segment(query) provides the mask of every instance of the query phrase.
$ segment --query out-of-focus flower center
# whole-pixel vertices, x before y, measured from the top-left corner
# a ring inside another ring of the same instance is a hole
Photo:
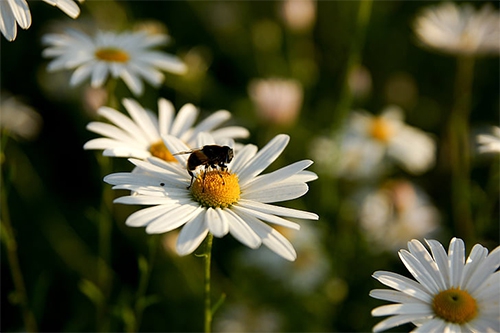
[[[152,155],[168,162],[177,162],[177,161],[164,144],[163,141],[158,141],[160,142],[155,143],[150,146],[149,150]]]
[[[463,324],[468,322],[475,318],[477,314],[477,305],[475,300],[467,291],[453,288],[441,292],[434,297],[432,305],[435,314],[439,317],[448,322],[459,324]]]
[[[389,141],[393,134],[393,129],[390,123],[386,120],[381,117],[375,117],[370,125],[369,132],[370,135],[375,139],[382,142],[386,143]]]
[[[213,170],[211,171],[201,172],[194,181],[191,187],[191,193],[194,199],[199,202],[202,206],[216,208],[226,208],[232,205],[238,201],[241,193],[237,175],[236,174],[232,174],[227,171]]]
[[[103,48],[96,50],[95,54],[96,58],[104,61],[113,62],[119,62],[124,63],[128,61],[130,57],[128,53],[127,53],[122,50],[114,48]]]

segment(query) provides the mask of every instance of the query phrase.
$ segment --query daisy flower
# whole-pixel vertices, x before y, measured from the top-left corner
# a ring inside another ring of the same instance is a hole
[[[414,29],[417,36],[424,45],[446,53],[457,55],[499,54],[500,49],[500,16],[498,11],[494,9],[491,4],[486,4],[479,10],[474,9],[471,4],[464,4],[460,5],[450,2],[446,2],[441,4],[424,9],[416,19],[414,25]]]
[[[4,36],[9,41],[14,41],[17,35],[17,24],[23,29],[28,29],[31,25],[31,14],[26,0],[0,0],[0,30]],[[80,13],[80,9],[73,0],[42,0],[45,2],[60,9],[73,19],[78,17]]]
[[[375,116],[363,111],[354,111],[349,118],[336,155],[339,163],[337,173],[342,176],[350,178],[368,177],[381,172],[389,165],[395,163],[412,174],[420,174],[431,168],[435,162],[435,151],[436,147],[434,139],[428,134],[417,128],[406,125],[403,119],[403,112],[399,107],[391,106],[382,111],[381,115]]]
[[[499,153],[500,151],[500,127],[496,126],[492,127],[492,133],[490,134],[481,134],[477,135],[477,141],[479,145],[478,150],[481,153],[490,153],[494,152]]]
[[[161,70],[177,74],[182,74],[186,72],[187,68],[183,62],[175,56],[152,49],[167,43],[170,38],[164,34],[148,34],[142,31],[134,32],[129,31],[120,33],[98,31],[96,35],[91,37],[77,30],[67,30],[65,34],[47,34],[43,36],[42,41],[47,47],[42,53],[44,57],[55,58],[48,64],[47,71],[55,71],[65,69],[75,69],[70,80],[70,85],[74,87],[90,77],[91,87],[101,87],[108,77],[121,78],[132,92],[136,95],[142,95],[144,88],[141,78],[154,86],[158,86],[164,81],[164,75]]]
[[[367,239],[374,244],[377,249],[396,250],[405,245],[408,239],[425,237],[436,231],[439,224],[439,211],[430,201],[427,195],[419,187],[407,180],[401,179],[392,179],[382,183],[379,187],[370,189],[363,194],[359,213],[360,225]]]
[[[170,101],[160,98],[158,102],[158,116],[151,111],[143,108],[138,102],[132,99],[124,99],[122,102],[131,118],[127,117],[118,111],[109,107],[100,107],[97,112],[101,116],[110,121],[112,124],[101,122],[92,122],[87,125],[87,129],[103,136],[89,141],[83,146],[85,150],[103,150],[103,155],[117,157],[132,157],[143,159],[154,156],[169,162],[177,161],[164,144],[161,137],[167,135],[175,136],[184,142],[188,147],[196,148],[196,136],[202,132],[209,132],[217,140],[225,138],[245,138],[249,136],[249,132],[245,128],[236,126],[223,127],[216,130],[222,123],[230,119],[231,115],[227,110],[220,110],[214,113],[193,127],[200,111],[192,104],[186,104],[181,108],[176,117],[174,107]]]
[[[296,260],[296,252],[288,240],[265,222],[299,230],[300,225],[285,218],[318,219],[317,214],[270,204],[276,202],[295,199],[305,194],[308,190],[307,182],[317,178],[316,174],[304,170],[313,163],[309,160],[300,161],[267,174],[260,175],[284,150],[289,140],[288,135],[278,135],[257,153],[257,146],[249,144],[234,152],[234,157],[225,170],[200,167],[190,188],[191,178],[184,167],[189,155],[175,155],[180,163],[168,163],[154,157],[143,160],[129,159],[135,166],[143,171],[138,173],[119,173],[108,175],[104,180],[118,189],[132,190],[133,195],[116,198],[115,203],[153,206],[137,211],[128,217],[126,225],[136,227],[146,227],[146,232],[151,234],[167,232],[183,226],[177,239],[176,248],[179,255],[191,254],[201,243],[209,232],[217,237],[222,237],[229,233],[240,242],[254,250],[262,244],[289,261]],[[182,152],[190,149],[179,138],[167,135],[163,140],[168,149],[173,152]],[[209,134],[201,133],[197,139],[199,147],[216,143]],[[232,146],[227,140],[226,145]]]
[[[371,297],[396,303],[375,308],[372,312],[372,316],[391,316],[378,324],[372,329],[375,333],[408,323],[414,323],[417,327],[412,332],[500,332],[500,271],[497,271],[500,265],[500,246],[488,254],[488,250],[479,244],[475,244],[465,262],[465,245],[461,239],[453,238],[449,244],[448,255],[440,243],[434,240],[425,240],[431,251],[432,256],[420,241],[413,240],[408,243],[408,250],[400,250],[399,255],[403,263],[417,281],[413,280],[392,272],[380,271],[375,272],[373,277],[385,285],[396,290],[375,289],[370,292]]]

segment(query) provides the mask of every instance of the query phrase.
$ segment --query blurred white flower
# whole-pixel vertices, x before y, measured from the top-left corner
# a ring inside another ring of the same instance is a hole
[[[433,233],[438,227],[439,223],[439,213],[436,207],[430,201],[426,194],[417,186],[406,180],[390,180],[383,183],[380,187],[364,193],[360,209],[359,216],[361,228],[365,234],[368,241],[374,244],[376,249],[395,250],[400,249],[409,239],[427,237]]]
[[[403,120],[403,112],[399,107],[389,106],[378,117],[362,111],[353,111],[348,119],[346,127],[340,139],[340,147],[337,153],[338,166],[337,173],[341,176],[348,178],[359,178],[368,177],[379,174],[390,164],[395,163],[412,174],[420,174],[430,169],[435,164],[435,153],[436,145],[434,139],[428,134],[417,128],[406,125]]]
[[[99,31],[93,38],[81,32],[72,29],[63,34],[47,34],[43,36],[42,41],[47,47],[42,53],[44,57],[55,58],[47,66],[47,71],[55,71],[65,69],[75,69],[70,80],[70,85],[74,87],[90,77],[92,87],[102,87],[109,75],[115,78],[121,78],[132,92],[136,95],[142,95],[144,88],[141,78],[154,86],[159,86],[164,80],[164,75],[161,70],[177,74],[182,74],[186,72],[187,68],[183,62],[177,57],[152,48],[168,43],[169,37],[165,34],[149,34],[145,32],[128,32],[118,33]]]
[[[348,80],[348,84],[352,93],[355,98],[359,98],[361,99],[367,97],[371,93],[372,87],[372,79],[370,71],[366,67],[362,66],[357,66],[349,73]]]
[[[42,117],[31,107],[20,101],[18,98],[2,93],[0,97],[0,127],[14,137],[29,140],[35,139],[39,133],[42,125]]]
[[[451,333],[474,332],[500,332],[500,273],[498,269],[500,265],[500,247],[495,248],[488,256],[488,249],[479,244],[475,244],[466,260],[465,255],[465,244],[461,239],[452,238],[447,253],[439,241],[426,240],[430,253],[419,240],[408,241],[408,250],[404,249],[398,252],[403,263],[415,279],[415,281],[399,274],[385,271],[377,271],[372,276],[383,284],[395,290],[375,289],[370,292],[371,297],[395,303],[377,307],[371,311],[373,316],[390,316],[373,327],[373,332],[379,332],[411,322],[417,326],[412,332],[446,332]]]
[[[485,4],[481,9],[477,10],[470,4],[464,4],[460,5],[450,2],[446,2],[441,4],[424,9],[414,22],[414,29],[417,36],[424,45],[446,53],[455,54],[475,55],[488,54],[498,54],[500,51],[500,16],[498,11],[494,9],[491,4]]]
[[[124,99],[123,104],[131,118],[114,109],[107,107],[102,107],[98,109],[97,113],[111,122],[112,124],[101,122],[92,122],[87,125],[87,129],[103,136],[89,141],[84,145],[84,149],[91,150],[103,150],[103,155],[118,157],[133,157],[143,159],[153,156],[160,158],[166,161],[177,161],[163,144],[162,137],[166,135],[176,136],[192,149],[196,147],[196,137],[201,132],[208,132],[217,140],[228,138],[233,139],[245,138],[249,136],[248,130],[238,126],[230,126],[218,128],[223,123],[231,118],[231,114],[225,110],[220,110],[214,113],[193,127],[200,111],[192,104],[185,104],[175,116],[175,108],[170,101],[160,98],[158,102],[158,116],[151,111],[143,108],[137,101],[130,99]]]
[[[282,3],[282,15],[285,23],[291,30],[296,31],[309,31],[314,24],[316,20],[316,9],[317,5],[315,0],[283,0]]]
[[[27,0],[0,0],[0,30],[4,36],[9,41],[14,41],[17,35],[17,24],[23,29],[28,29],[31,25],[32,20],[30,10],[26,1]],[[73,19],[78,17],[80,13],[80,9],[73,0],[42,0],[45,2],[60,9]],[[83,0],[79,1],[83,3]]]
[[[260,268],[262,271],[297,293],[310,293],[317,289],[321,283],[324,283],[329,274],[330,263],[327,255],[322,247],[319,233],[316,227],[307,224],[302,226],[300,231],[276,227],[293,242],[298,254],[298,259],[291,264],[278,259],[280,257],[271,256],[269,250],[265,249],[257,251],[246,251],[242,253],[241,260],[246,265]]]
[[[303,97],[303,90],[300,82],[290,79],[270,78],[272,79],[255,79],[251,81],[248,88],[250,97],[256,107],[258,117],[264,121],[272,124],[285,126],[293,124],[297,118],[302,105]]]
[[[491,134],[485,134],[487,133],[477,135],[477,141],[479,145],[478,150],[481,153],[500,153],[500,127],[494,126]]]

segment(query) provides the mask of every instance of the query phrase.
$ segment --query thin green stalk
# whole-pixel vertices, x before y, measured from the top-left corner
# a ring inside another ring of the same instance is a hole
[[[352,41],[348,58],[346,62],[344,77],[338,104],[332,123],[332,134],[335,135],[337,130],[343,122],[350,110],[352,102],[352,94],[349,82],[349,78],[352,72],[361,65],[362,53],[363,47],[365,43],[366,33],[371,14],[373,0],[360,0],[356,21],[356,25]]]
[[[450,115],[448,127],[450,156],[452,203],[453,218],[455,225],[455,231],[458,236],[469,242],[475,242],[474,227],[472,220],[471,201],[471,185],[470,174],[471,170],[470,161],[470,145],[469,138],[470,134],[469,123],[469,117],[471,105],[472,88],[474,71],[474,58],[470,56],[458,57],[457,66],[457,71],[455,85],[455,105]]]
[[[31,332],[38,332],[38,327],[35,317],[29,305],[28,298],[23,276],[20,265],[17,250],[17,242],[15,238],[15,234],[10,219],[7,198],[7,189],[4,177],[2,171],[0,182],[1,192],[0,197],[1,201],[1,225],[0,223],[1,239],[5,245],[7,253],[7,257],[10,268],[15,290],[15,299],[21,308],[24,323],[26,331]],[[5,145],[8,137],[3,136],[2,141],[2,155],[5,151]]]
[[[206,240],[206,248],[204,258],[204,270],[205,276],[204,287],[205,301],[204,303],[205,307],[204,311],[205,315],[204,328],[204,332],[207,333],[211,332],[212,319],[213,313],[212,314],[211,299],[211,257],[213,238],[213,234],[209,233]]]

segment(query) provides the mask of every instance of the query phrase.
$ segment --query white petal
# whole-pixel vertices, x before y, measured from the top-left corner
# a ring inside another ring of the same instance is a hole
[[[300,230],[300,225],[296,223],[271,214],[267,214],[259,211],[250,209],[237,205],[233,205],[232,210],[238,214],[243,213],[246,215],[250,215],[260,220],[279,225],[296,230]]]
[[[408,247],[411,253],[419,263],[424,270],[421,273],[427,277],[428,277],[429,282],[436,286],[437,289],[436,292],[440,290],[446,290],[446,283],[439,271],[439,268],[422,243],[416,240],[413,240],[408,243]]]
[[[427,303],[431,302],[433,296],[417,282],[401,275],[395,273],[384,271],[376,271],[372,276],[380,282],[385,285],[392,288],[411,296],[419,299]]]
[[[474,292],[477,288],[482,287],[482,284],[486,281],[491,278],[491,274],[499,269],[500,263],[500,246],[492,251],[485,259],[481,261],[477,268],[471,275],[470,279],[467,283],[467,288],[470,292]]]
[[[205,217],[206,224],[211,233],[216,237],[220,238],[226,235],[229,231],[229,227],[227,218],[221,212],[220,208],[214,209],[209,207],[206,212]]]
[[[421,318],[423,316],[419,315],[397,315],[388,318],[378,323],[378,324],[373,327],[373,332],[379,332],[390,329],[390,328],[402,325],[413,321]]]
[[[229,227],[229,231],[233,237],[242,243],[250,248],[255,249],[261,245],[262,241],[260,237],[256,234],[240,216],[235,213],[230,209],[225,209],[223,212],[228,220]]]
[[[240,199],[238,203],[239,206],[251,209],[260,211],[264,213],[272,214],[280,216],[295,218],[316,220],[320,217],[314,213],[298,210],[290,208],[272,205],[267,204],[249,200]]]
[[[453,238],[450,243],[448,251],[449,262],[450,268],[450,277],[451,287],[459,288],[461,279],[462,279],[462,275],[464,267],[465,259],[465,246],[463,240],[458,238]]]
[[[83,82],[85,80],[91,75],[93,68],[94,63],[89,63],[76,68],[72,75],[70,79],[70,86],[76,86]],[[54,68],[50,67],[53,62],[48,65],[48,71],[51,71],[56,69]]]
[[[74,19],[78,17],[80,13],[80,9],[73,0],[42,0],[45,2],[52,5],[52,6],[56,6],[65,13],[69,16]]]
[[[394,304],[384,305],[376,308],[372,310],[371,314],[374,316],[400,315],[413,315],[417,314],[422,315],[430,315],[433,313],[432,309],[428,304],[422,303],[406,303],[402,304]]]
[[[122,130],[115,126],[106,123],[98,122],[90,122],[86,127],[86,129],[93,132],[112,139],[123,142],[125,144],[133,146],[135,148],[141,148],[143,149],[148,148],[143,145],[140,145],[137,141]]]
[[[310,160],[302,160],[289,165],[267,174],[258,176],[252,179],[242,186],[242,190],[248,189],[250,192],[252,189],[256,189],[276,183],[286,179],[294,175],[310,166],[313,162]]]
[[[143,135],[142,136],[146,137],[148,141],[152,143],[155,142],[160,141],[160,135],[159,131],[151,117],[143,107],[136,101],[132,99],[124,99],[123,104],[134,121],[139,127],[142,131]]]
[[[270,165],[280,155],[287,145],[289,141],[289,136],[282,134],[275,137],[263,148],[254,156],[252,160],[247,163],[245,167],[241,170],[238,176],[239,180],[242,185],[260,173]]]
[[[145,226],[158,217],[165,213],[167,211],[163,205],[159,205],[157,206],[149,207],[137,211],[130,215],[125,222],[127,226],[134,227],[141,227]]]
[[[433,240],[426,240],[427,243],[432,251],[433,257],[435,261],[438,266],[439,271],[442,276],[445,283],[447,289],[451,287],[450,280],[449,270],[448,259],[446,252],[444,248],[440,242]]]
[[[438,318],[433,318],[425,322],[420,326],[415,329],[414,332],[423,333],[453,333],[449,331],[447,331],[447,328],[448,324],[444,321]],[[461,330],[456,333],[461,333]]]
[[[97,88],[102,86],[107,78],[108,74],[108,66],[102,62],[98,61],[99,62],[96,62],[92,69],[91,78],[91,85],[93,88]]]
[[[230,119],[231,115],[228,111],[224,110],[219,110],[208,117],[195,126],[192,131],[190,135],[186,140],[186,142],[192,141],[196,137],[198,133],[203,132],[209,132],[214,128],[220,125],[224,122]]]
[[[167,135],[162,137],[164,143],[167,148],[174,156],[180,164],[185,166],[187,162],[188,156],[187,154],[189,153],[191,149],[182,141],[178,138],[172,135]]]
[[[182,256],[192,253],[193,251],[197,249],[208,233],[208,228],[205,222],[205,217],[203,213],[200,213],[193,219],[187,222],[183,227],[180,232],[177,240],[176,249],[178,254]]]
[[[152,222],[146,227],[146,232],[150,234],[162,233],[170,231],[175,229],[181,226],[186,223],[197,215],[201,213],[204,209],[198,205],[194,204],[184,204],[179,206],[172,210],[168,213]]]
[[[121,129],[126,132],[133,138],[141,144],[148,147],[151,143],[137,124],[128,117],[116,110],[109,107],[100,107],[97,113],[107,119]]]
[[[399,303],[417,303],[428,304],[419,299],[403,293],[399,291],[384,289],[375,289],[370,291],[369,296],[377,299],[389,301]]]
[[[271,250],[282,257],[290,261],[294,261],[297,256],[295,251],[293,247],[289,241],[278,232],[274,229],[250,215],[243,215],[239,214],[249,226],[249,227],[253,229],[258,236],[262,239],[262,243],[266,246]]]
[[[170,134],[177,137],[181,137],[183,133],[191,127],[194,123],[197,117],[199,112],[195,106],[191,104],[185,104],[179,111],[175,119],[171,129]]]
[[[10,4],[6,1],[0,1],[0,30],[4,36],[8,41],[14,41],[17,35],[17,26],[14,14],[11,9]],[[31,13],[30,15],[30,21],[31,19]],[[29,12],[29,7],[28,10]]]
[[[212,131],[211,133],[216,140],[229,137],[229,138],[240,139],[247,138],[250,136],[250,132],[246,128],[238,126],[228,126]]]
[[[137,96],[138,96],[142,95],[144,90],[144,86],[141,80],[136,73],[134,73],[130,70],[123,70],[120,75],[120,76],[132,93],[133,93]]]
[[[132,205],[165,205],[166,207],[171,206],[173,202],[178,206],[176,202],[169,197],[151,196],[147,196],[139,195],[141,196],[134,195],[129,196],[123,196],[115,199],[113,202],[116,203]]]
[[[169,101],[163,98],[158,99],[159,121],[160,136],[164,136],[170,134],[170,127],[174,116],[175,110],[173,104]]]
[[[296,183],[290,184],[284,183],[280,183],[273,186],[274,187],[269,188],[264,191],[260,190],[255,190],[251,192],[246,192],[242,193],[241,198],[243,199],[252,200],[265,203],[269,203],[290,200],[297,198],[303,195],[308,191],[309,187],[304,183]]]
[[[241,149],[234,152],[234,158],[232,162],[231,163],[231,171],[237,174],[239,174],[241,170],[250,159],[254,157],[258,150],[256,146],[252,144],[247,144]]]

